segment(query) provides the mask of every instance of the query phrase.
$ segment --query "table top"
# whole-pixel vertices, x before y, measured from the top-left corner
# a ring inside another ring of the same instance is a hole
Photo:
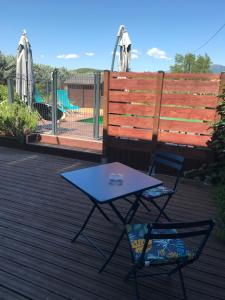
[[[112,201],[118,198],[124,197],[147,189],[161,185],[162,183],[161,181],[125,165],[117,162],[112,163],[104,164],[101,165],[62,173],[60,175],[69,182],[76,187],[85,193],[99,203],[103,203]],[[113,173],[119,173],[123,175],[123,180],[121,184],[111,184],[109,177]]]

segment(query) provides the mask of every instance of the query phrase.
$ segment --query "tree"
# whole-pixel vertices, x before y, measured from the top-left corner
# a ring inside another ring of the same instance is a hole
[[[15,77],[15,72],[16,68],[15,63],[15,57],[11,56],[8,56],[4,55],[0,50],[0,81],[4,83],[6,83],[7,78],[11,77]]]
[[[170,66],[170,71],[173,73],[210,73],[210,66],[212,62],[210,58],[206,53],[204,56],[200,55],[197,56],[191,53],[185,54],[187,55],[176,54],[175,59],[175,64],[172,66]]]

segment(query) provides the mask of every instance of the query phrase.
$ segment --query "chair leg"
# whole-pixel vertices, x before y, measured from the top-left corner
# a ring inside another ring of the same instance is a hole
[[[136,300],[139,300],[140,298],[139,290],[138,286],[138,282],[136,268],[133,269],[133,273],[135,284],[135,288]]]
[[[172,275],[178,271],[180,267],[178,266],[177,266],[171,270],[168,274],[170,277]]]
[[[133,272],[133,269],[131,269],[124,278],[124,281],[127,282],[130,278]]]
[[[181,269],[182,268],[178,268],[179,274],[180,279],[183,292],[184,298],[184,300],[187,300],[187,296],[185,287],[184,282],[183,275]]]
[[[170,198],[171,200],[171,194],[167,199],[162,207],[159,206],[154,200],[154,199],[151,201],[155,207],[159,210],[159,214],[155,220],[154,222],[158,222],[158,221],[162,215],[163,215],[168,222],[171,222],[171,220],[168,216],[164,211],[169,202]]]

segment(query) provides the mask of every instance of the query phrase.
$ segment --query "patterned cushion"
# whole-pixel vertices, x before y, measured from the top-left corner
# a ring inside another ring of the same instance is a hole
[[[142,195],[145,198],[153,198],[161,196],[171,194],[175,192],[171,189],[170,189],[163,185],[162,185],[151,189],[149,189],[143,192]]]
[[[149,240],[149,242],[145,254],[145,265],[147,266],[153,264],[160,264],[180,261],[192,259],[195,253],[191,250],[186,248],[184,241],[180,239],[166,239],[158,240]],[[137,262],[141,255],[144,245],[145,241],[144,236],[148,231],[147,224],[132,224],[126,226],[128,237],[135,261]],[[174,229],[153,229],[152,233],[175,233],[178,232]]]

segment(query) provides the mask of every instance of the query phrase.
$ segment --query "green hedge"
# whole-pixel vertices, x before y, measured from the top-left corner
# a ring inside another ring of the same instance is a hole
[[[23,103],[15,102],[12,104],[10,104],[6,101],[4,101],[0,103],[0,130],[1,134],[8,136],[12,136],[17,137],[18,141],[23,142],[24,140],[25,135],[31,133],[36,128],[38,120],[38,116],[36,112],[33,112],[25,105]]]

